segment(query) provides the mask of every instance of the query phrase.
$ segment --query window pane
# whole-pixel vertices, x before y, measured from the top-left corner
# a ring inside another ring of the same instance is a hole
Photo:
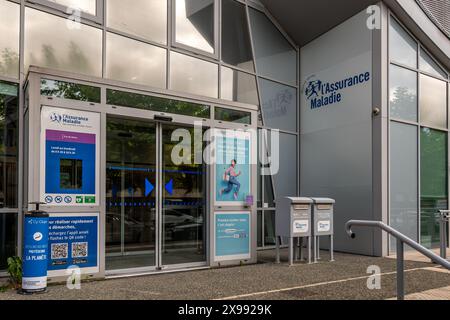
[[[406,69],[391,65],[390,70],[390,116],[394,118],[398,118],[403,120],[407,120],[417,122],[417,73]]]
[[[18,78],[19,70],[19,22],[20,10],[19,5],[8,1],[0,0],[0,35],[1,33],[0,42],[0,75],[14,78]]]
[[[107,104],[134,108],[148,110],[192,116],[203,118],[210,118],[210,107],[205,105],[197,104],[189,102],[175,100],[133,93],[107,89]]]
[[[297,195],[297,178],[298,174],[297,165],[297,137],[296,135],[280,133],[279,138],[279,168],[278,172],[272,172],[273,176],[273,183],[275,199],[284,197],[295,196]],[[272,144],[275,143],[271,134],[272,139],[268,139],[269,151],[270,152]],[[270,181],[270,176],[266,176],[267,178],[265,183],[265,187],[268,188],[268,181]],[[266,204],[268,199],[266,197],[265,199]],[[269,193],[270,189],[268,189]]]
[[[296,85],[297,80],[297,52],[290,44],[281,33],[263,13],[250,8],[250,13],[252,32],[254,42],[255,56],[258,72],[262,75]]]
[[[176,0],[175,3],[176,8],[175,29],[175,34],[176,42],[210,53],[214,53],[214,0],[204,0],[200,1],[196,0]]]
[[[45,67],[100,77],[102,76],[102,30],[81,24],[77,24],[67,19],[62,18],[29,8],[25,9],[25,66],[27,70],[30,65]]]
[[[286,86],[260,78],[261,101],[264,123],[265,126],[272,128],[296,132],[297,130],[297,93],[295,88]]]
[[[17,214],[0,214],[0,270],[7,270],[7,258],[17,255],[17,231],[18,229]]]
[[[62,5],[71,8],[78,9],[81,11],[95,16],[96,14],[96,0],[46,0],[46,1]]]
[[[424,246],[428,248],[439,246],[440,238],[438,218],[438,210],[444,210],[448,208],[448,204],[447,169],[448,165],[447,148],[447,133],[426,128],[422,128],[421,131],[421,241]]]
[[[419,59],[420,65],[420,69],[435,75],[439,77],[444,77],[442,78],[447,79],[447,75],[446,73],[432,58],[422,49],[420,52],[420,61]]]
[[[414,240],[418,240],[417,232],[418,218],[417,209],[418,211],[418,165],[417,161],[418,157],[418,134],[416,126],[391,122],[390,131],[390,225],[397,230]],[[391,237],[390,242],[391,253],[396,251],[396,239]]]
[[[251,113],[242,111],[228,109],[217,107],[215,109],[215,120],[222,121],[230,122],[247,124],[251,124]]]
[[[218,65],[205,61],[174,52],[171,52],[170,83],[170,89],[178,91],[184,92],[216,98],[218,97]]]
[[[41,94],[45,96],[82,101],[97,103],[101,103],[101,92],[100,88],[79,84],[47,79],[41,79]]]
[[[275,211],[265,211],[264,214],[264,246],[274,246],[276,245],[275,240]]]
[[[0,208],[18,208],[18,165],[18,105],[18,85],[0,82]]]
[[[106,77],[111,79],[162,88],[166,88],[166,50],[161,48],[137,41],[111,33],[107,33],[106,46]]]
[[[255,105],[259,105],[256,82],[255,76],[231,69],[232,68],[222,67],[221,70],[221,99],[240,102]]]
[[[391,60],[396,62],[401,63],[414,68],[417,68],[417,44],[413,38],[395,21],[395,19],[391,18],[390,31],[389,37],[390,57]]]
[[[163,44],[167,44],[167,0],[107,0],[107,26],[127,33],[158,42]]]
[[[254,67],[251,46],[247,20],[245,6],[233,0],[222,0],[222,59],[225,63],[254,72]]]
[[[426,125],[436,127],[447,128],[447,93],[446,82],[435,79],[427,76],[421,75],[420,78],[420,84],[421,88],[420,97],[421,122]]]

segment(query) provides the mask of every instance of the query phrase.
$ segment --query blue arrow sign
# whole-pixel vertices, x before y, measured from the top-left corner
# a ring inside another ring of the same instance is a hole
[[[174,194],[173,193],[173,179],[171,179],[165,186],[165,188],[170,195]]]
[[[154,189],[154,187],[152,183],[147,179],[145,179],[145,196],[147,197]]]

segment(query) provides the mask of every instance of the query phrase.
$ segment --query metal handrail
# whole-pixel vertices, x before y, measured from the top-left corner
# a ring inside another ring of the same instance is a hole
[[[380,228],[397,239],[397,300],[404,300],[404,244],[406,244],[429,258],[434,262],[449,270],[450,270],[450,262],[444,259],[405,235],[382,222],[376,221],[355,220],[351,220],[346,223],[346,232],[353,240],[356,236],[352,230],[352,226],[363,226]]]

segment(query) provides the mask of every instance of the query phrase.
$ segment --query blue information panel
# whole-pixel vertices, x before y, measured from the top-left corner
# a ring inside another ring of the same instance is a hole
[[[249,212],[232,212],[228,213],[215,213],[215,261],[226,261],[250,259],[251,254],[250,245],[250,225],[251,225]]]
[[[26,216],[24,220],[24,231],[23,274],[22,285],[23,289],[30,292],[44,290],[47,286],[47,270],[48,248],[48,227],[49,217],[38,217]]]
[[[49,250],[48,271],[65,270],[69,267],[74,266],[81,268],[93,268],[91,272],[97,272],[98,266],[98,214],[88,214],[81,216],[53,216],[49,218]]]

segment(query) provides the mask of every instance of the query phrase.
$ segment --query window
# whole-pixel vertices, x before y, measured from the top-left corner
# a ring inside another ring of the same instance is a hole
[[[252,31],[252,35],[254,43],[256,65],[260,74],[267,77],[291,84],[296,85],[297,81],[297,52],[294,47],[290,44],[278,29],[271,22],[264,13],[250,8],[250,18]]]
[[[174,52],[171,52],[170,81],[170,89],[183,92],[215,98],[218,98],[218,65],[212,63]]]
[[[163,44],[167,44],[167,0],[106,0],[107,20],[107,26],[126,33]]]
[[[395,19],[391,17],[390,28],[389,41],[390,59],[395,62],[400,63],[413,68],[417,68],[417,55],[418,45],[416,41],[405,31]]]
[[[390,66],[390,77],[389,81],[390,89],[390,116],[393,118],[417,122],[417,73],[413,71],[393,65]]]
[[[106,77],[111,79],[161,88],[166,88],[166,58],[167,60],[166,50],[161,48],[111,33],[107,33],[106,42]]]
[[[4,82],[0,82],[0,208],[18,208],[18,120],[18,85]]]
[[[19,32],[20,10],[20,5],[8,1],[0,0],[0,35],[1,33],[0,42],[0,75],[13,78],[18,78],[19,74]]]
[[[216,29],[215,25],[216,9],[216,0],[173,0],[175,14],[174,21],[175,25],[174,30],[174,40],[176,44],[180,44],[212,55],[216,55]]]
[[[418,220],[418,179],[417,175],[418,169],[418,131],[416,126],[399,123],[392,121],[390,127],[390,156],[391,160],[390,165],[390,225],[397,230],[414,240],[418,240],[417,230]],[[395,239],[391,237],[390,243],[391,251],[395,252],[396,248],[396,243]]]
[[[99,87],[95,87],[79,84],[55,80],[45,79],[41,79],[41,95],[51,97],[76,100],[97,103],[101,103],[101,91]]]
[[[242,111],[235,110],[216,107],[215,110],[215,120],[222,121],[238,123],[247,124],[251,124],[251,113]]]
[[[420,179],[421,193],[421,243],[428,248],[435,248],[439,246],[440,240],[439,223],[437,218],[439,210],[444,210],[448,208],[448,151],[448,142],[447,133],[427,128],[421,128],[420,141],[421,181]]]
[[[420,79],[420,111],[422,124],[429,126],[441,128],[447,128],[447,86],[446,82],[427,76],[421,74]]]
[[[264,126],[277,129],[295,132],[297,131],[297,91],[295,88],[287,86],[264,79],[260,79],[261,101],[264,124]]]
[[[423,71],[430,73],[438,77],[443,77],[441,78],[447,79],[447,74],[422,48],[420,51],[419,66],[419,68]]]
[[[100,23],[102,22],[102,14],[103,10],[102,5],[103,1],[99,0],[32,0],[32,2],[38,3],[47,6],[65,13],[72,16],[78,16]]]
[[[33,65],[93,76],[102,77],[102,30],[81,24],[75,24],[72,21],[29,8],[25,8],[25,69],[28,70],[29,66]]]
[[[255,105],[259,105],[259,101],[258,96],[255,76],[226,67],[221,67],[221,99],[240,102]]]
[[[151,96],[109,89],[107,89],[107,104],[134,108],[148,110],[191,116],[203,118],[210,118],[210,107],[208,106],[184,101],[180,101]]]
[[[0,270],[7,270],[7,258],[17,255],[17,239],[18,221],[17,214],[4,213],[0,213]]]
[[[245,6],[233,0],[222,0],[222,60],[226,63],[249,71],[254,72],[254,66],[247,20]]]

